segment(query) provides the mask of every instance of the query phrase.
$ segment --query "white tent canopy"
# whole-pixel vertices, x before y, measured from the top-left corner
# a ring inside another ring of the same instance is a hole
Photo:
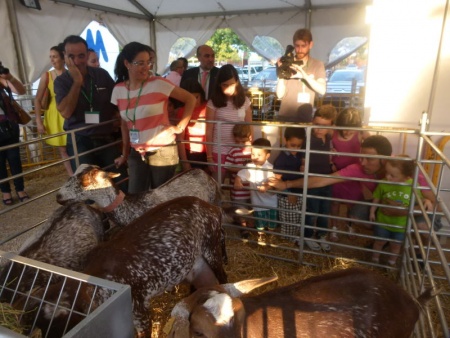
[[[371,2],[360,0],[297,0],[289,2],[278,0],[249,0],[245,1],[231,0],[216,1],[196,0],[185,1],[173,0],[152,1],[148,0],[104,0],[88,1],[66,0],[40,0],[41,10],[30,9],[20,4],[19,0],[0,1],[0,29],[3,47],[0,52],[0,60],[25,82],[33,82],[48,68],[48,49],[62,40],[69,34],[80,34],[91,21],[96,20],[105,25],[116,38],[122,46],[131,41],[139,41],[155,47],[158,57],[158,70],[163,70],[167,63],[170,49],[179,38],[186,37],[194,39],[197,46],[207,41],[217,28],[231,27],[250,47],[256,36],[269,36],[275,38],[284,46],[292,43],[293,32],[299,28],[308,27],[312,30],[315,42],[313,56],[326,62],[333,46],[342,39],[351,36],[369,37],[369,29],[365,22],[365,6]]]
[[[355,36],[369,38],[369,48],[364,115],[368,124],[416,127],[424,110],[433,116],[430,121],[431,128],[445,131],[450,129],[448,116],[450,76],[450,26],[447,21],[450,9],[449,0],[279,0],[191,0],[187,1],[171,0],[57,0],[40,0],[41,10],[27,8],[22,5],[23,0],[0,0],[0,34],[2,41],[0,52],[0,61],[24,82],[29,83],[35,80],[48,68],[48,49],[71,34],[80,34],[89,23],[95,20],[105,25],[122,45],[132,41],[139,41],[155,47],[158,59],[158,70],[162,71],[166,65],[171,47],[181,37],[193,38],[197,46],[207,41],[217,28],[230,27],[250,46],[255,38],[267,35],[278,40],[283,47],[292,43],[292,35],[296,29],[306,27],[311,29],[314,39],[312,56],[326,62],[333,47],[344,38]],[[366,6],[371,4],[371,23],[366,23]]]

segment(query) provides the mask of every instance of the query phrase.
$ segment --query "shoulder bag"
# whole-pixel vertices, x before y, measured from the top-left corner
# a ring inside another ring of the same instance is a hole
[[[24,125],[30,122],[31,118],[29,114],[25,111],[21,105],[15,101],[12,95],[11,89],[8,87],[1,89],[1,94],[3,102],[5,106],[5,113],[8,120]]]
[[[29,114],[25,111],[21,105],[17,103],[13,98],[11,101],[13,109],[16,112],[17,116],[17,122],[20,124],[24,125],[30,122],[31,120],[31,118]]]
[[[49,78],[49,72],[46,72],[46,82],[44,94],[41,100],[41,110],[48,110],[51,98],[49,88],[48,90]]]

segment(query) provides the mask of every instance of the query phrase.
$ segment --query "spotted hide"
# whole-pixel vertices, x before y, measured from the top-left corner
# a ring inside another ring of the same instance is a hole
[[[194,197],[182,197],[158,205],[115,234],[109,241],[102,243],[90,253],[84,273],[130,285],[132,290],[133,310],[135,326],[140,336],[148,336],[151,325],[148,306],[150,299],[186,280],[196,288],[213,285],[226,281],[227,277],[222,265],[221,238],[221,220],[222,212],[220,208]],[[54,313],[52,326],[64,327],[68,316],[65,310],[53,311],[53,306],[46,304],[40,315],[40,322],[52,320],[50,315]],[[84,285],[76,302],[75,310],[85,312],[89,303],[89,287]],[[66,287],[60,302],[70,304],[76,291],[76,286],[69,283]],[[59,288],[49,290],[46,300],[54,301],[58,298]],[[104,301],[100,295],[95,299],[93,309]],[[74,324],[72,319],[69,328]]]

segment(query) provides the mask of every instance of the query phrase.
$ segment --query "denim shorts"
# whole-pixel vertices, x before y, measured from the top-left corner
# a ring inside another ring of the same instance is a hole
[[[434,221],[433,225],[434,231],[438,231],[443,227],[442,220],[442,216],[440,215],[436,215]],[[419,223],[427,223],[425,222],[425,218],[423,215],[420,215],[416,216],[416,222]],[[429,215],[430,221],[432,221],[433,220],[432,215]]]
[[[386,229],[378,225],[374,227],[374,234],[376,237],[380,237],[386,239],[392,239],[394,240],[403,242],[405,238],[405,232],[393,232]]]

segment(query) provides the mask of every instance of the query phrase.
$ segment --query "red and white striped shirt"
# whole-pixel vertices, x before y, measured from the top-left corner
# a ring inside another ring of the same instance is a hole
[[[233,147],[230,151],[227,156],[225,161],[225,165],[233,165],[240,166],[244,169],[247,164],[251,162],[251,152],[244,154],[243,152],[246,147]],[[239,190],[231,189],[231,200],[243,200],[250,199],[250,190]],[[230,172],[230,184],[234,186],[235,179],[237,172]],[[244,183],[243,186],[249,186],[249,183]]]
[[[219,153],[218,143],[221,142],[220,154],[228,154],[228,153],[232,147],[230,144],[235,144],[234,139],[232,131],[235,124],[239,122],[244,122],[245,118],[246,110],[250,107],[251,103],[248,97],[246,97],[244,105],[238,109],[235,108],[231,100],[228,99],[227,106],[220,108],[215,107],[211,100],[208,100],[207,107],[211,109],[215,112],[215,121],[225,121],[231,123],[224,123],[220,125],[216,124],[214,125],[213,136],[213,153]],[[220,128],[220,141],[219,138],[219,133],[218,128]]]
[[[161,77],[151,76],[142,84],[142,89],[128,90],[124,82],[119,83],[114,87],[111,98],[111,102],[119,108],[120,114],[122,119],[127,122],[128,130],[135,129],[139,131],[139,142],[130,144],[134,148],[145,148],[147,152],[171,143],[175,140],[175,134],[169,132],[161,133],[164,128],[171,125],[169,121],[168,110],[168,102],[170,94],[175,87],[171,82]]]

